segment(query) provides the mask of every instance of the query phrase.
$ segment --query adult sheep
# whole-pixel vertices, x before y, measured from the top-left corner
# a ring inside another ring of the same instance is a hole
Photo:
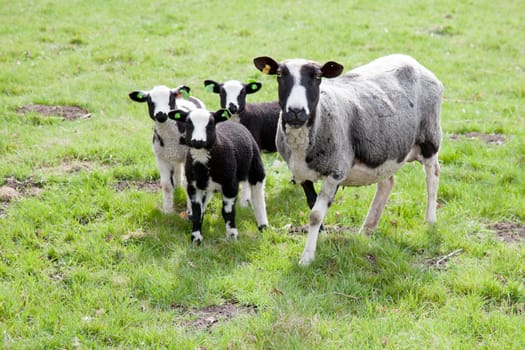
[[[160,85],[148,90],[137,90],[129,93],[130,99],[136,102],[143,103],[147,103],[150,118],[155,122],[152,145],[160,175],[160,182],[163,193],[163,203],[161,209],[163,213],[172,213],[174,210],[173,199],[173,192],[175,186],[185,187],[184,169],[184,165],[188,149],[183,140],[183,125],[179,124],[172,120],[168,119],[168,115],[176,108],[188,110],[199,108],[205,108],[204,103],[193,96],[189,96],[190,88],[184,85],[173,88]],[[191,203],[187,195],[187,213],[191,214]]]
[[[287,163],[295,181],[302,185],[311,209],[306,243],[300,262],[303,266],[309,264],[314,258],[319,229],[339,186],[359,186],[377,183],[377,190],[361,230],[366,232],[376,228],[394,184],[394,173],[406,162],[417,160],[423,164],[426,173],[427,195],[426,221],[432,223],[436,222],[437,193],[439,181],[438,151],[441,143],[440,113],[443,89],[442,84],[435,75],[409,56],[397,54],[377,59],[368,64],[354,69],[341,76],[344,66],[332,61],[322,64],[302,59],[285,60],[279,63],[269,57],[254,58],[254,65],[265,74],[277,75],[279,102],[282,110],[278,127],[276,141],[278,150]],[[316,194],[313,183],[318,180],[322,181],[320,193]]]

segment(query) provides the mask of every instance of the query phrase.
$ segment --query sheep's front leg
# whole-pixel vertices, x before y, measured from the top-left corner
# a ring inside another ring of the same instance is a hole
[[[198,245],[202,244],[203,237],[201,233],[202,228],[202,224],[207,202],[207,193],[204,191],[196,189],[193,185],[189,184],[187,187],[187,192],[191,198],[192,212],[191,218],[192,224],[192,232],[191,237],[192,243],[196,243]]]
[[[227,197],[223,195],[223,200],[222,215],[224,219],[226,227],[226,237],[236,239],[238,238],[238,233],[235,222],[235,205],[236,197],[231,198],[227,198]]]
[[[174,212],[173,195],[174,185],[172,177],[173,172],[173,168],[171,164],[157,157],[157,164],[160,175],[160,183],[163,194],[163,201],[161,211],[166,214]]]
[[[385,206],[390,195],[394,184],[394,177],[392,176],[378,183],[375,195],[363,225],[360,230],[360,232],[368,234],[368,233],[376,228],[378,224]]]
[[[305,247],[300,260],[299,264],[304,266],[309,265],[314,258],[319,231],[327,211],[337,191],[339,183],[331,177],[324,177],[321,190],[310,213],[308,233]]]

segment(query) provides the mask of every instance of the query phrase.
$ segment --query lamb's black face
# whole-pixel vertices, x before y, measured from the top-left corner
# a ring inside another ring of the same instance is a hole
[[[313,120],[319,99],[319,90],[322,74],[320,65],[301,59],[299,59],[282,62],[277,69],[277,74],[279,101],[282,111],[283,123],[295,128],[299,128],[307,123],[311,124]]]

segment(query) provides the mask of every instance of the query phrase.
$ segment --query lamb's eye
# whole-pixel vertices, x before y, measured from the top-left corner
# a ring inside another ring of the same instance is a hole
[[[277,70],[277,73],[276,71],[277,78],[281,78],[282,76],[282,71],[281,70]]]

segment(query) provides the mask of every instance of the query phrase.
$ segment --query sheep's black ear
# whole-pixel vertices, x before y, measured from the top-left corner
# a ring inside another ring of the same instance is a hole
[[[217,123],[228,120],[231,116],[231,114],[228,109],[220,109],[213,113],[212,113],[215,120],[215,123]]]
[[[219,83],[212,80],[205,80],[204,83],[205,88],[207,92],[220,93],[220,84]]]
[[[262,86],[262,85],[260,82],[252,81],[246,84],[245,85],[245,89],[247,94],[251,94],[256,92],[260,90]]]
[[[130,93],[129,92],[129,96],[133,101],[140,102],[145,102],[147,101],[148,93],[141,91],[134,91]]]
[[[176,93],[176,97],[183,97],[184,99],[188,99],[190,96],[190,91],[191,91],[190,87],[183,85],[181,85],[175,89]]]
[[[261,56],[261,57],[254,58],[253,62],[254,62],[255,67],[265,74],[271,75],[275,75],[279,66],[279,64],[273,59],[269,57],[265,56]]]
[[[321,68],[322,73],[322,77],[329,78],[333,78],[338,76],[343,72],[344,68],[342,65],[336,62],[332,61],[327,61]]]
[[[168,117],[173,120],[183,122],[185,121],[189,113],[190,112],[178,109],[176,110],[172,110],[168,113]]]

